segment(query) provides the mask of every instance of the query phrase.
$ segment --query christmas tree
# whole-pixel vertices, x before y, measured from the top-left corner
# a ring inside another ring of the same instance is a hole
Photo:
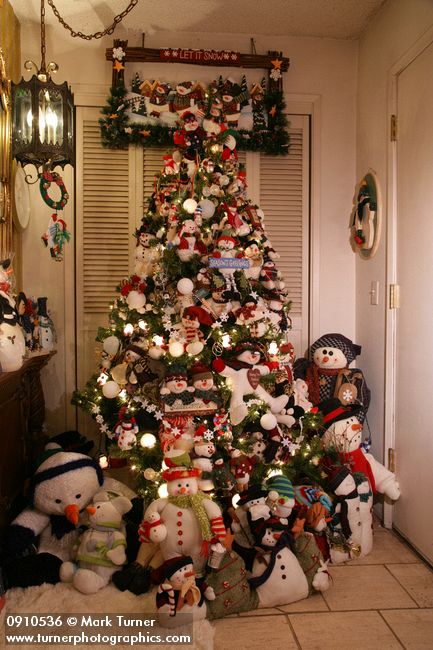
[[[108,442],[110,456],[125,456],[136,475],[139,492],[148,500],[163,492],[162,463],[190,464],[202,470],[199,488],[228,502],[254,484],[260,485],[271,474],[284,474],[295,484],[319,484],[322,480],[319,461],[322,454],[319,434],[320,414],[311,409],[302,384],[293,380],[293,348],[290,342],[290,297],[278,267],[278,256],[266,234],[263,211],[247,198],[246,172],[238,160],[235,131],[229,130],[212,101],[201,126],[193,113],[184,113],[181,127],[174,134],[175,151],[164,156],[164,166],[155,179],[155,188],[137,232],[133,275],[121,281],[109,315],[109,324],[97,333],[103,348],[99,370],[74,400],[95,418]]]

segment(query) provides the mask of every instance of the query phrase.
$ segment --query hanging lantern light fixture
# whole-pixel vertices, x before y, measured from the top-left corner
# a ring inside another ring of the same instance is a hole
[[[45,9],[44,0],[41,0],[41,63],[39,69],[33,61],[27,60],[23,66],[29,71],[33,68],[37,71],[28,82],[23,79],[17,84],[12,83],[12,154],[22,165],[33,164],[38,171],[41,166],[45,171],[57,166],[74,165],[75,160],[74,149],[74,112],[73,95],[66,81],[59,85],[52,82],[51,75],[58,71],[58,65],[53,62],[46,63],[45,26]]]

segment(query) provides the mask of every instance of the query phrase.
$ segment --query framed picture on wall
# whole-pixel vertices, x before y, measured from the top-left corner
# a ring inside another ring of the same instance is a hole
[[[359,253],[362,258],[369,259],[373,257],[377,250],[380,241],[382,216],[381,212],[381,193],[377,177],[374,171],[369,171],[360,181],[356,187],[354,206],[351,216],[350,225],[350,243],[354,251]]]

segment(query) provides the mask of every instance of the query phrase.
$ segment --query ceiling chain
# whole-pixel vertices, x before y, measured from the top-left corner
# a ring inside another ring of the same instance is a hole
[[[126,9],[115,17],[112,24],[107,28],[105,30],[96,32],[92,34],[85,34],[79,31],[77,32],[70,27],[62,17],[54,4],[54,0],[47,0],[55,15],[63,27],[69,31],[73,37],[78,37],[87,40],[98,39],[103,37],[103,36],[112,34],[116,27],[131,10],[138,4],[139,0],[130,0],[129,4]]]

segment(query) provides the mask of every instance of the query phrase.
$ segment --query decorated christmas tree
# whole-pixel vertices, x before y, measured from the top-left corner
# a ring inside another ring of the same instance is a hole
[[[237,157],[235,132],[227,128],[212,111],[200,126],[194,113],[184,113],[182,125],[174,134],[175,151],[163,157],[164,167],[155,179],[155,188],[137,232],[133,275],[120,282],[107,327],[99,329],[98,338],[103,347],[99,372],[76,397],[77,402],[94,416],[109,441],[110,454],[128,457],[143,496],[153,497],[162,484],[161,463],[164,457],[179,457],[178,464],[189,454],[192,464],[203,469],[199,487],[220,497],[231,497],[275,472],[286,474],[293,482],[320,482],[320,440],[317,434],[321,416],[311,412],[303,382],[293,381],[292,366],[294,357],[290,337],[290,297],[278,267],[278,256],[266,234],[263,212],[247,198],[246,174]]]

